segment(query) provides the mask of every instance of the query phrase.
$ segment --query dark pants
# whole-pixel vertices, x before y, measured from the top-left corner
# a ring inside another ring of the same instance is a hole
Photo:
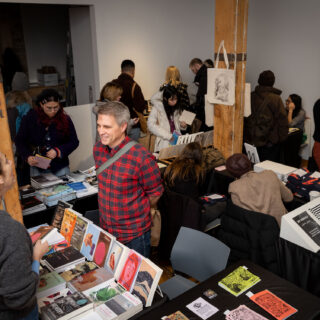
[[[149,257],[150,253],[150,240],[151,234],[150,230],[149,230],[141,236],[136,238],[125,244],[128,248],[133,249],[145,257]]]

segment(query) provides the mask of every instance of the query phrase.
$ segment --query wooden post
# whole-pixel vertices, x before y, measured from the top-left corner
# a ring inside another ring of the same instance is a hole
[[[242,153],[243,133],[243,122],[244,104],[245,82],[246,56],[247,38],[248,4],[248,0],[215,0],[215,57],[221,41],[224,40],[225,47],[228,54],[229,64],[229,69],[235,69],[236,75],[235,102],[235,106],[214,105],[214,147],[220,150],[226,159],[234,153]],[[219,65],[220,68],[226,67],[222,56],[221,55]]]
[[[6,155],[6,157],[14,163],[14,159],[12,147],[12,143],[9,128],[6,106],[2,78],[1,71],[0,74],[0,138],[0,151]],[[15,219],[20,222],[23,223],[22,211],[19,199],[18,185],[16,181],[14,187],[7,192],[4,198],[5,207],[7,212]],[[2,207],[2,204],[0,200],[0,207]],[[16,177],[16,173],[14,169],[14,173]]]

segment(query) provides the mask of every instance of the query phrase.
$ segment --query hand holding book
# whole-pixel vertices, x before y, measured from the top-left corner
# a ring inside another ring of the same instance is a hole
[[[43,169],[47,169],[50,165],[51,159],[47,157],[42,156],[38,154],[37,154],[33,157],[34,159],[33,166],[35,166]]]
[[[40,260],[43,256],[49,249],[48,241],[41,242],[43,241],[39,240],[38,240],[34,246],[33,251],[33,260],[40,261]]]

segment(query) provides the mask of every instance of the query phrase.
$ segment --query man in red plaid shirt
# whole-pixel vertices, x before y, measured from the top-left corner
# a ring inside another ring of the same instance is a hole
[[[133,147],[107,168],[98,176],[99,190],[98,196],[100,217],[100,226],[115,236],[121,242],[147,257],[150,251],[150,238],[151,220],[150,207],[155,206],[163,191],[160,172],[154,158],[144,147],[136,143]],[[98,108],[97,128],[100,138],[94,147],[93,152],[97,169],[106,161],[112,157],[131,140],[126,134],[130,116],[128,108],[123,104],[119,102],[108,102]]]

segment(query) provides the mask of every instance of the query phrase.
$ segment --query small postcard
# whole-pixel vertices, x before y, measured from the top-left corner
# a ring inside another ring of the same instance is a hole
[[[200,297],[194,301],[186,306],[187,308],[193,312],[202,319],[206,320],[217,312],[219,311],[216,307],[209,303],[205,300],[202,298]]]

